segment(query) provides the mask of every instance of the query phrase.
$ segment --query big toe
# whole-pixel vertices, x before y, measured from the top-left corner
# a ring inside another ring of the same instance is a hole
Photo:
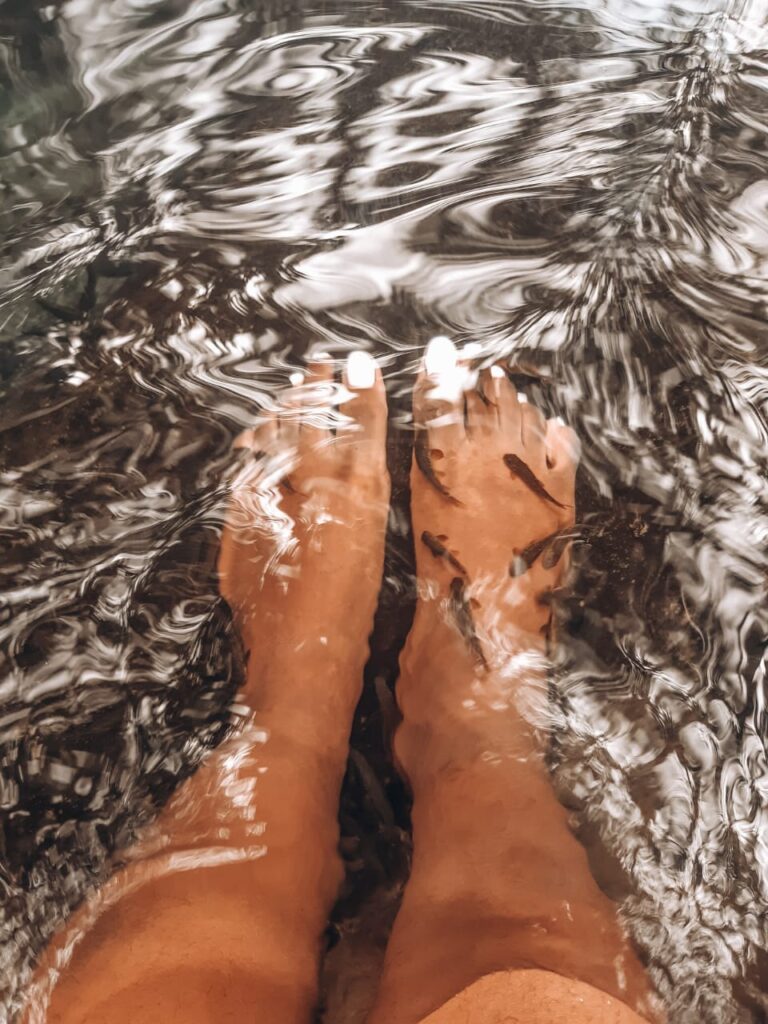
[[[427,445],[434,457],[439,459],[457,446],[465,436],[464,411],[463,371],[458,362],[458,351],[450,339],[443,337],[433,338],[427,346],[421,368],[416,380],[413,395],[413,408],[414,422],[418,430],[426,431]]]
[[[347,419],[346,425],[339,430],[337,439],[340,452],[352,470],[372,469],[379,472],[386,463],[386,442],[387,408],[386,392],[381,371],[372,357],[365,351],[354,351],[348,356],[344,370],[343,380],[348,396],[340,407],[340,411]]]

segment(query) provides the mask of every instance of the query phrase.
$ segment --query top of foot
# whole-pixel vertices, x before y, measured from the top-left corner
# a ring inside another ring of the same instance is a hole
[[[518,395],[503,369],[496,366],[477,374],[459,360],[455,349],[447,339],[432,342],[414,392],[415,449],[411,479],[413,525],[422,598],[448,602],[460,628],[469,629],[473,622],[481,631],[515,631],[539,636],[550,621],[546,594],[559,584],[567,561],[567,538],[574,521],[574,486],[579,444],[571,430],[555,420],[546,420],[539,410]],[[483,656],[479,645],[474,653]]]
[[[232,608],[246,646],[260,660],[274,658],[282,651],[288,659],[298,643],[304,649],[342,642],[342,637],[352,634],[352,618],[361,617],[359,633],[367,639],[380,586],[390,483],[386,465],[386,396],[380,371],[366,353],[354,353],[347,361],[341,381],[336,381],[333,361],[327,357],[309,364],[307,375],[280,394],[276,411],[263,415],[257,427],[241,436],[238,444],[250,453],[233,488],[222,538],[219,562],[220,590]]]

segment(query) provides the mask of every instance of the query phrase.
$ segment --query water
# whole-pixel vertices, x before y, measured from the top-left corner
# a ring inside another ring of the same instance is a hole
[[[385,752],[398,645],[407,630],[413,595],[404,485],[408,454],[407,393],[422,345],[436,332],[483,345],[484,358],[510,358],[530,399],[573,425],[585,445],[579,484],[579,576],[562,608],[562,652],[555,682],[553,772],[603,885],[616,899],[676,1023],[765,1020],[768,953],[766,670],[768,141],[768,16],[762,2],[415,0],[396,4],[143,0],[7,0],[0,4],[0,127],[2,344],[0,757],[3,1013],[11,1011],[25,968],[57,922],[108,871],[108,860],[228,729],[241,661],[226,610],[216,599],[215,544],[231,468],[231,441],[317,344],[336,355],[365,346],[385,367],[393,413],[391,448],[395,500],[384,592],[341,812],[351,877],[336,916],[339,930],[352,930],[372,892],[395,892],[407,861],[407,808]]]

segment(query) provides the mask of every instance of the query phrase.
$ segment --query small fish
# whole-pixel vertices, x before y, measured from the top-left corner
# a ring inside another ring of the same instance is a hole
[[[551,569],[558,563],[564,552],[571,540],[578,538],[579,534],[572,532],[564,532],[559,535],[553,535],[551,543],[548,548],[544,553],[542,559],[542,566],[546,569]]]
[[[459,631],[472,652],[479,663],[487,668],[487,662],[479,639],[477,635],[470,605],[466,598],[466,585],[463,579],[456,577],[451,581],[450,590],[450,610]]]
[[[523,575],[533,564],[542,555],[542,566],[546,569],[551,569],[558,563],[569,543],[574,540],[582,539],[583,535],[579,528],[569,527],[559,531],[556,531],[540,540],[532,542],[520,552],[516,552],[509,568],[509,572],[512,577]]]
[[[513,454],[507,454],[503,456],[505,466],[516,476],[536,495],[562,509],[569,507],[556,499],[550,494],[522,459]]]
[[[449,490],[444,486],[435,473],[427,445],[428,437],[427,431],[423,428],[419,428],[416,433],[415,442],[415,458],[417,466],[430,484],[444,497],[453,504],[458,506],[462,503],[451,494]]]
[[[444,558],[458,572],[465,576],[467,575],[467,570],[462,564],[437,537],[425,530],[421,536],[421,540],[430,551],[436,558]]]
[[[532,565],[550,543],[558,537],[559,530],[539,540],[533,542],[528,545],[520,552],[516,552],[509,568],[509,576],[516,577],[523,575]]]

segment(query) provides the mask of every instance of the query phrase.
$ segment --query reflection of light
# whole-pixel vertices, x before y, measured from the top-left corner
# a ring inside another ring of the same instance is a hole
[[[182,284],[176,279],[171,279],[162,286],[160,290],[173,301],[179,298],[183,290]]]
[[[244,287],[245,292],[248,297],[255,301],[261,301],[263,298],[263,288],[265,281],[264,275],[258,274],[249,278]]]

